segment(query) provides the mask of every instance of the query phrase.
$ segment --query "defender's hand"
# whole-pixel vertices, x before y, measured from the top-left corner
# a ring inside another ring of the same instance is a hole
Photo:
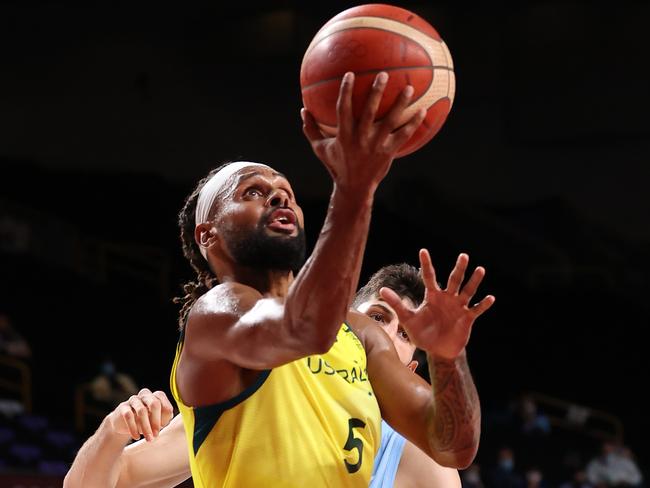
[[[154,440],[158,435],[161,429],[169,423],[173,416],[173,408],[164,392],[160,391],[152,392],[144,387],[138,394],[131,397],[117,406],[115,410],[109,414],[108,419],[113,430],[117,434],[128,435],[135,440],[139,440],[142,434],[148,442]]]
[[[484,268],[477,267],[465,285],[461,287],[469,259],[468,254],[460,254],[454,268],[449,277],[446,290],[441,289],[436,281],[435,272],[428,251],[424,249],[419,252],[423,279],[426,288],[425,299],[419,307],[414,309],[405,306],[395,292],[387,288],[381,288],[380,295],[387,303],[393,307],[413,343],[428,353],[446,359],[453,359],[459,356],[468,342],[474,321],[478,317],[492,306],[495,300],[494,296],[489,295],[473,306],[469,304],[485,274]]]

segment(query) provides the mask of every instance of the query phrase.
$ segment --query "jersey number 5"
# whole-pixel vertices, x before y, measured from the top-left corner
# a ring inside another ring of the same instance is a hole
[[[352,464],[345,460],[344,461],[347,471],[351,474],[357,472],[360,468],[362,463],[363,443],[361,439],[354,437],[353,428],[364,428],[366,424],[362,420],[355,418],[351,418],[348,420],[349,428],[348,437],[343,449],[349,451],[356,449],[358,450],[358,463]]]

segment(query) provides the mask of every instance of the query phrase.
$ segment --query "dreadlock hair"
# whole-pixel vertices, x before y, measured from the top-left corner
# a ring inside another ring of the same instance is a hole
[[[200,180],[194,190],[186,199],[178,217],[183,254],[197,274],[196,280],[185,283],[182,287],[186,295],[174,298],[174,303],[182,304],[179,314],[179,328],[183,329],[189,312],[197,299],[219,283],[218,279],[201,253],[194,236],[196,224],[195,212],[200,191],[207,182],[219,171],[232,163],[227,162],[210,171],[207,176]]]
[[[425,288],[420,271],[417,268],[405,263],[384,266],[372,275],[370,279],[356,294],[352,304],[354,308],[371,298],[379,295],[379,290],[383,287],[389,288],[396,292],[401,298],[408,298],[417,306],[424,300]]]

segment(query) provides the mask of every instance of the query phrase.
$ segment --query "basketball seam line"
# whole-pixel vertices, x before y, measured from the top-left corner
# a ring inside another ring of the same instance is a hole
[[[315,49],[318,45],[326,39],[332,36],[343,32],[355,30],[364,30],[362,29],[380,31],[390,33],[407,40],[413,42],[423,49],[427,57],[432,61],[426,49],[421,47],[422,45],[410,37],[390,29],[372,26],[362,26],[360,27],[350,27],[338,30],[335,30],[328,34],[318,39],[317,43],[312,42],[306,52],[304,57],[306,57],[308,53]],[[441,42],[431,37],[427,34],[422,32],[417,29],[413,28],[425,36],[436,42]],[[405,23],[406,27],[413,27]],[[314,39],[318,38],[318,33],[317,33]],[[386,20],[390,20],[392,19],[384,18]],[[384,17],[376,17],[380,19]],[[345,21],[349,19],[341,19]]]
[[[418,31],[422,34],[437,42],[441,42],[442,38],[438,32],[436,31],[440,39],[437,39],[429,34],[418,27],[408,22],[385,16],[373,15],[362,15],[358,16],[348,17],[340,19],[330,25],[324,25],[323,28],[332,26],[339,22],[356,18],[366,18],[370,19],[374,18],[386,20],[399,23]],[[343,29],[335,32],[341,32],[345,30],[360,29],[368,28],[387,31],[383,29],[372,27],[368,27],[364,26],[362,27],[355,27],[347,29]],[[394,33],[394,31],[388,31]],[[317,32],[316,36],[319,34]]]
[[[363,71],[355,72],[355,76],[381,72],[383,71],[387,72],[394,71],[416,69],[424,69],[435,70],[437,69],[451,71],[453,72],[453,68],[446,66],[436,66],[429,65],[425,66],[409,66],[389,68],[367,70]],[[303,92],[322,84],[337,80],[342,79],[343,75],[341,75],[318,81],[302,88]]]

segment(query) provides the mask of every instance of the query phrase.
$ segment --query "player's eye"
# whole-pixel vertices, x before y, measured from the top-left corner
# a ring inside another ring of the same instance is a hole
[[[378,322],[384,323],[385,321],[385,319],[383,314],[378,312],[372,312],[368,314],[369,317]]]
[[[410,339],[407,332],[403,329],[400,328],[398,331],[398,336],[403,340],[407,342],[410,342]]]
[[[251,187],[247,189],[246,189],[244,193],[245,196],[257,197],[261,197],[263,196],[263,192],[257,187]]]

